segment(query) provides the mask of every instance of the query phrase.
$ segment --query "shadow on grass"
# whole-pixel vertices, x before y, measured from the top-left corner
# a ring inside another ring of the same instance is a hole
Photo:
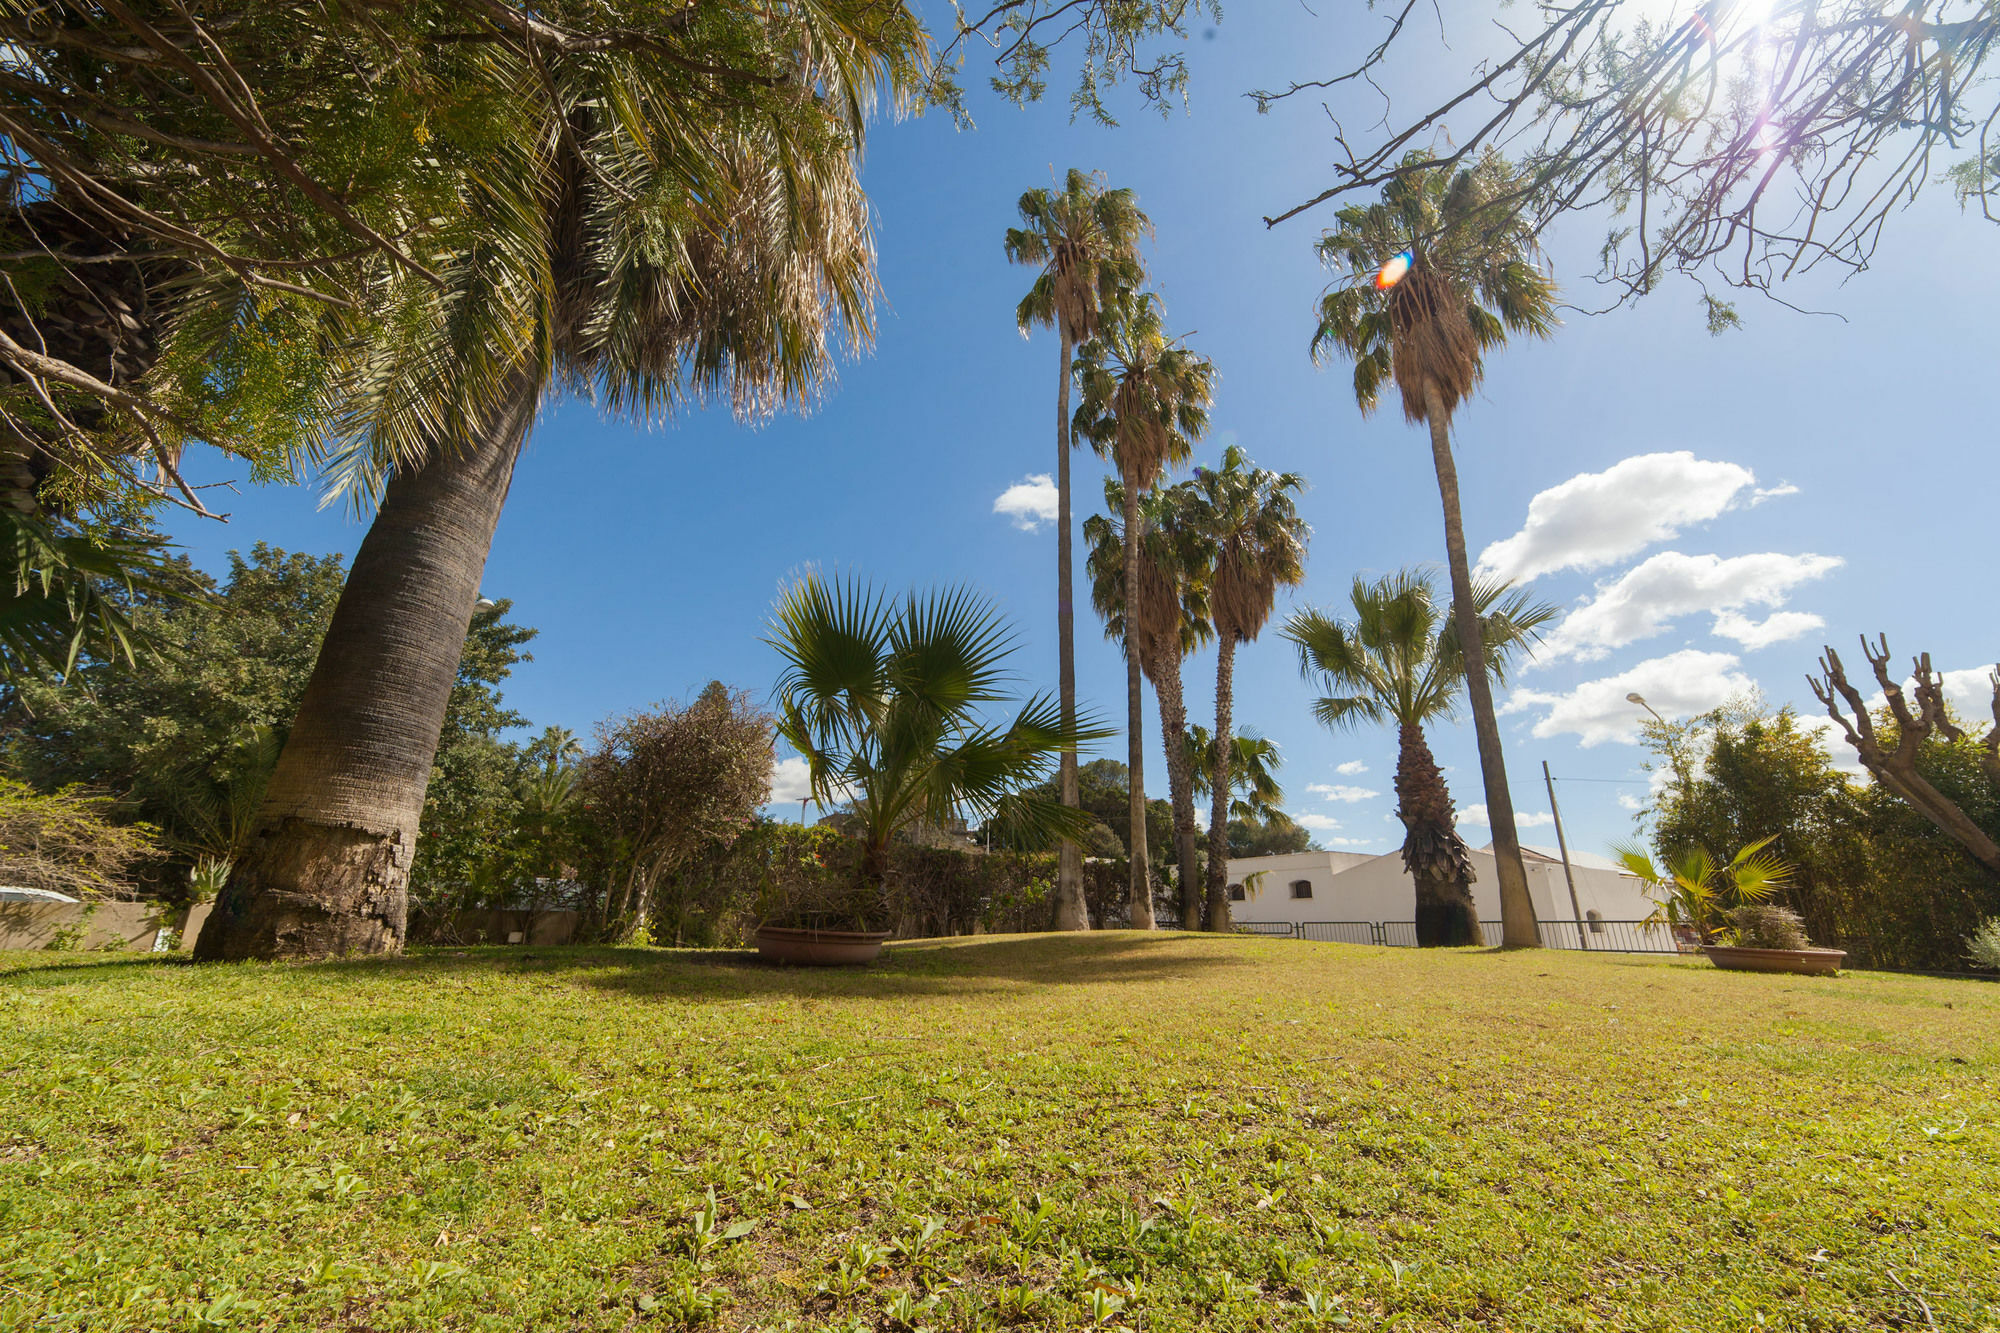
[[[735,1000],[780,996],[910,998],[963,995],[1025,986],[1039,988],[1189,979],[1223,970],[1257,966],[1255,959],[1210,937],[1110,933],[956,937],[891,943],[878,963],[864,967],[812,968],[771,964],[751,950],[670,950],[609,946],[474,946],[426,949],[399,957],[344,960],[307,964],[222,964],[202,966],[196,974],[238,978],[281,969],[292,981],[326,985],[373,980],[407,982],[486,975],[498,978],[545,977],[638,996]],[[66,986],[131,977],[138,967],[193,967],[186,955],[152,955],[114,960],[83,957],[0,969],[0,981],[29,981],[40,986]]]
[[[137,970],[193,967],[192,957],[185,953],[52,953],[48,951],[21,951],[0,954],[0,984],[30,978],[42,985],[72,984],[128,975]]]

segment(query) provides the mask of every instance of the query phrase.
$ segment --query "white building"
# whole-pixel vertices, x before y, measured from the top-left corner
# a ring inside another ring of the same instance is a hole
[[[1347,923],[1344,927],[1303,932],[1313,938],[1414,945],[1414,882],[1403,866],[1400,849],[1379,855],[1318,851],[1229,860],[1232,919],[1241,924],[1272,923]],[[1586,933],[1605,935],[1614,923],[1636,923],[1650,914],[1654,905],[1642,892],[1639,880],[1606,858],[1573,851],[1570,860],[1575,883],[1574,908],[1559,854],[1553,849],[1523,846],[1523,859],[1537,920],[1548,924],[1584,920]],[[1478,918],[1488,925],[1489,943],[1496,943],[1500,916],[1496,867],[1489,847],[1470,852],[1476,878],[1472,887]],[[1544,927],[1545,942],[1560,947],[1572,943],[1564,933]],[[1615,933],[1633,934],[1628,925]]]

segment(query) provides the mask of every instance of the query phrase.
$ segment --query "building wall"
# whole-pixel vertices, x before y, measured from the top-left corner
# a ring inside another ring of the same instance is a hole
[[[1256,922],[1413,921],[1415,884],[1403,867],[1400,850],[1375,856],[1322,852],[1230,860],[1230,883],[1246,883],[1246,877],[1262,872],[1257,891],[1231,906],[1235,921]],[[1632,921],[1644,918],[1653,909],[1634,877],[1596,866],[1574,866],[1578,915],[1597,911],[1604,921]],[[1572,921],[1573,911],[1561,864],[1526,850],[1523,862],[1538,921]],[[1473,896],[1480,921],[1500,920],[1496,863],[1490,851],[1471,851],[1474,870]],[[1310,899],[1293,898],[1289,885],[1300,878],[1313,884]]]

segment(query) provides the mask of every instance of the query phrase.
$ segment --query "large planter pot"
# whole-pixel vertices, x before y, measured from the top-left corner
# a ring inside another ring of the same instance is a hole
[[[1704,945],[1701,950],[1719,968],[1731,970],[1819,975],[1832,975],[1838,971],[1846,956],[1843,950],[1812,948],[1799,950],[1757,948],[1715,945]]]
[[[872,963],[879,955],[891,932],[760,926],[755,936],[758,953],[770,961],[811,966],[850,965]]]

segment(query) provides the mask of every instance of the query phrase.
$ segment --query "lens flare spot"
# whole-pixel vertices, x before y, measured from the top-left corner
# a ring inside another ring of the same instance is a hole
[[[1374,285],[1379,290],[1386,290],[1392,287],[1406,275],[1413,261],[1413,253],[1407,250],[1397,254],[1384,264],[1375,276]]]

